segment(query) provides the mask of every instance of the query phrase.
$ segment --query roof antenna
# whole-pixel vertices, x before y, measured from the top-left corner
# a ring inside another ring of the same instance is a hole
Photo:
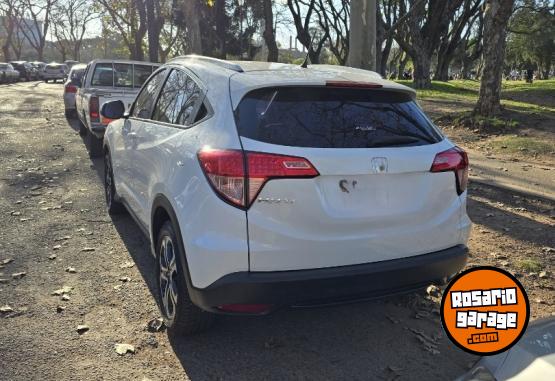
[[[309,54],[312,49],[313,43],[316,34],[315,32],[311,39],[310,44],[307,50],[307,53],[303,62],[301,65],[301,68],[305,68],[305,70],[308,66],[308,62],[310,58],[309,59]]]

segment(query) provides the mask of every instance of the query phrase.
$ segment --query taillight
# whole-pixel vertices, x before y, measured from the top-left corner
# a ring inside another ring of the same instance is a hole
[[[226,200],[236,206],[249,208],[267,181],[278,178],[310,178],[318,176],[318,172],[307,159],[298,157],[256,152],[244,152],[237,150],[225,150],[203,149],[198,154],[199,161],[203,170],[216,192]]]
[[[77,87],[73,85],[69,84],[65,86],[65,92],[68,93],[76,93],[77,91]]]
[[[89,103],[89,114],[92,122],[97,122],[99,121],[99,98],[95,96],[94,96],[90,98]]]
[[[459,147],[453,147],[451,149],[441,152],[436,155],[431,168],[431,172],[444,172],[451,171],[455,172],[457,192],[460,195],[466,190],[468,182],[468,169],[469,163],[467,153]]]

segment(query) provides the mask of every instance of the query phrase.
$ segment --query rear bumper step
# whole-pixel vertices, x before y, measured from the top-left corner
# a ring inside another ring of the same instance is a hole
[[[270,272],[238,272],[224,276],[206,288],[189,290],[192,301],[201,308],[211,311],[218,312],[217,306],[233,304],[270,304],[276,307],[289,306],[310,306],[332,304],[369,299],[421,289],[432,283],[444,284],[465,265],[468,255],[468,248],[462,244],[454,247],[437,252],[399,259],[356,265],[306,270]]]

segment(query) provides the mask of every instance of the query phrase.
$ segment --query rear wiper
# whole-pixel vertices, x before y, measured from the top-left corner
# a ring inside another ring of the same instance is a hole
[[[419,142],[422,140],[417,138],[408,136],[397,136],[393,137],[383,137],[379,139],[374,140],[368,143],[367,148],[385,147],[390,146],[395,146]]]

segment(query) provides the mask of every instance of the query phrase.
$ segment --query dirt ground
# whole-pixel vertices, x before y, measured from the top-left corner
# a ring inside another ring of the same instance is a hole
[[[90,161],[80,136],[63,115],[62,86],[35,82],[0,86],[0,285],[0,305],[14,310],[0,313],[0,380],[159,380],[282,379],[450,380],[463,373],[475,359],[454,346],[443,333],[439,317],[439,299],[420,294],[390,298],[378,301],[318,309],[286,310],[261,318],[221,317],[210,333],[171,340],[165,331],[148,332],[147,322],[160,316],[155,298],[154,261],[150,255],[147,241],[130,217],[125,215],[112,219],[104,210],[101,160]],[[555,236],[555,202],[474,182],[470,186],[469,213],[474,223],[470,246],[471,256],[469,265],[493,264],[510,270],[522,281],[530,297],[532,319],[554,315],[555,296],[553,279]],[[134,345],[135,354],[118,355],[113,346],[123,343]],[[73,288],[64,297],[52,294],[65,286]],[[78,325],[88,325],[88,332],[78,333]],[[545,176],[554,176],[555,171],[546,171]]]

